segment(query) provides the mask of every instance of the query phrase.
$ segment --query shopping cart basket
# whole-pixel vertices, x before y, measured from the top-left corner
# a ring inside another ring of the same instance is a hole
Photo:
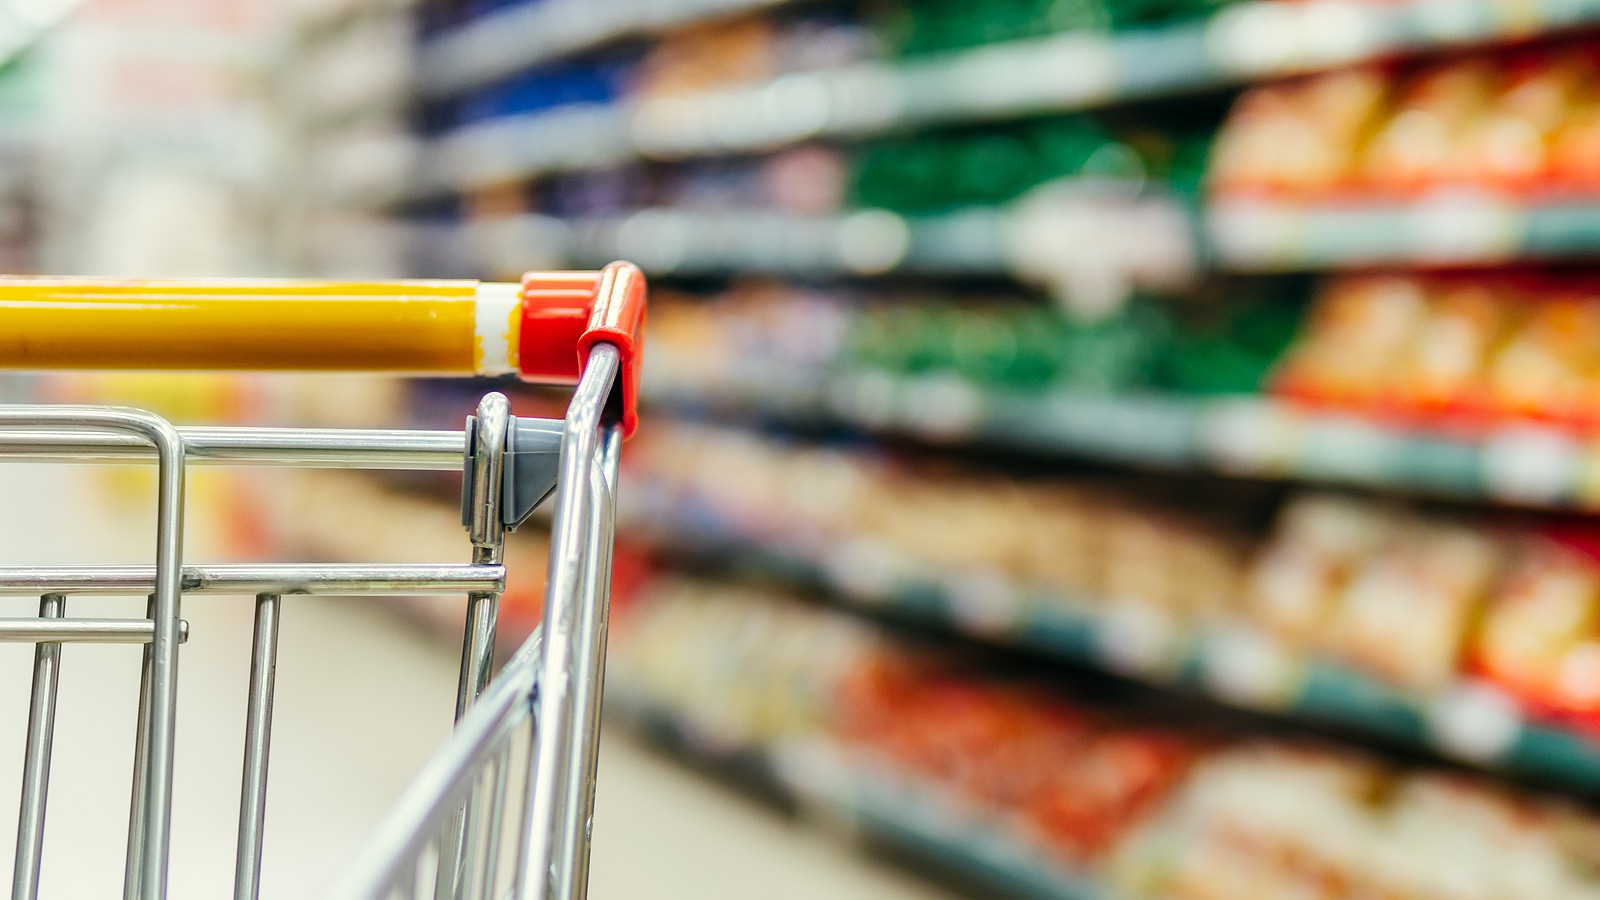
[[[249,899],[258,893],[280,598],[285,594],[465,593],[468,601],[453,737],[430,760],[332,891],[336,897],[375,898],[395,896],[576,898],[585,895],[609,591],[613,505],[620,442],[633,428],[646,289],[638,269],[618,262],[599,272],[530,274],[518,285],[469,282],[119,282],[66,279],[0,279],[0,366],[16,369],[301,370],[521,376],[530,381],[576,385],[565,421],[512,417],[505,396],[489,393],[461,431],[340,430],[285,428],[176,428],[147,411],[91,406],[0,406],[0,458],[60,461],[154,460],[158,468],[157,537],[153,567],[0,567],[0,594],[40,596],[39,617],[0,619],[0,640],[36,644],[12,898],[34,898],[38,891],[61,645],[68,642],[144,643],[124,896],[152,900],[166,895],[179,646],[188,637],[179,604],[184,593],[254,595],[256,603],[234,894]],[[473,550],[470,565],[182,565],[185,471],[191,464],[462,470],[462,517]],[[490,682],[505,535],[555,493],[546,599],[541,627]],[[85,594],[148,594],[146,619],[68,618],[67,598]]]

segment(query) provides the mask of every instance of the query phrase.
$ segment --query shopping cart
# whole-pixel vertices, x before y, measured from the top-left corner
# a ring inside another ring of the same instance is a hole
[[[147,411],[91,406],[0,406],[0,458],[100,461],[154,460],[158,468],[156,553],[153,567],[0,567],[0,594],[40,596],[39,617],[0,619],[0,640],[36,644],[12,898],[38,895],[61,645],[70,642],[144,644],[123,896],[151,900],[166,896],[179,645],[188,637],[179,602],[186,592],[256,597],[235,878],[235,897],[254,898],[259,885],[280,598],[287,594],[467,594],[468,602],[453,736],[427,764],[332,891],[334,897],[583,897],[586,883],[608,606],[614,495],[620,442],[633,429],[645,301],[645,281],[634,266],[618,262],[597,273],[531,273],[518,285],[469,282],[119,282],[60,279],[0,279],[0,366],[24,369],[330,370],[462,375],[519,374],[530,381],[576,385],[565,421],[512,417],[505,396],[489,393],[461,431],[177,428]],[[302,564],[184,566],[181,559],[185,471],[192,464],[463,471],[462,518],[473,549],[470,565],[348,565]],[[490,682],[505,536],[555,493],[547,592],[541,626]],[[87,594],[149,595],[144,619],[68,618],[67,598]]]

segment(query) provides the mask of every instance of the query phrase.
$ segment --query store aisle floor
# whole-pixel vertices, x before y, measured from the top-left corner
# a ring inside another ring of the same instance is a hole
[[[865,898],[876,900],[951,900],[958,895],[934,888],[866,855],[850,852],[838,839],[804,823],[786,821],[757,802],[715,785],[638,745],[613,726],[603,741],[596,813],[590,900],[803,900]]]
[[[359,844],[427,755],[447,735],[457,665],[455,648],[375,601],[291,596],[283,606],[263,883],[265,898],[310,898]],[[798,827],[643,750],[613,728],[603,750],[591,894],[598,900],[839,897],[901,899],[941,897],[803,827]],[[63,660],[42,892],[48,898],[119,896],[127,818],[139,651],[132,646],[68,645]],[[181,654],[177,778],[174,795],[171,897],[178,900],[231,894],[252,602],[249,598],[195,596],[184,602],[192,637]],[[106,495],[144,496],[142,478],[60,466],[0,466],[0,564],[145,562],[151,542],[137,504],[115,516],[107,511]],[[33,646],[0,644],[0,848],[13,848]],[[70,615],[142,616],[143,598],[73,598]],[[190,518],[192,558],[205,559],[209,522],[203,512]],[[2,598],[0,616],[35,616],[37,600]],[[9,891],[10,865],[0,865],[0,885]]]

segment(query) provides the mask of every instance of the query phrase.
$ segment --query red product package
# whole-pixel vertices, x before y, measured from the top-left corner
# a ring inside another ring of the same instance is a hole
[[[1144,731],[1121,731],[1101,735],[1080,758],[1064,761],[1028,806],[1029,817],[1050,844],[1073,861],[1094,861],[1165,797],[1194,760],[1195,749],[1186,741],[1172,734]]]

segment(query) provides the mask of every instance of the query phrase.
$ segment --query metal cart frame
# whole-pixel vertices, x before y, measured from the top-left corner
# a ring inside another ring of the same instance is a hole
[[[68,642],[144,644],[123,897],[152,900],[166,896],[179,645],[188,637],[180,602],[186,592],[255,596],[255,614],[235,876],[235,898],[255,898],[259,889],[280,602],[283,594],[468,594],[454,734],[427,764],[334,888],[333,897],[384,898],[393,896],[581,898],[586,889],[609,598],[614,502],[621,440],[632,427],[644,306],[643,276],[625,263],[598,272],[529,275],[517,291],[477,292],[476,362],[471,373],[483,371],[483,323],[514,322],[505,339],[521,344],[520,372],[534,380],[559,382],[581,371],[565,420],[518,419],[501,393],[487,394],[461,432],[258,428],[177,428],[148,412],[108,407],[0,406],[0,460],[154,461],[158,469],[157,536],[154,566],[0,567],[0,594],[40,596],[39,617],[0,619],[0,641],[36,644],[12,896],[32,900],[39,888],[61,646]],[[473,548],[469,565],[351,565],[299,564],[184,566],[181,558],[185,477],[189,464],[463,471],[463,521]],[[491,683],[505,535],[555,492],[547,594],[542,624]],[[76,594],[149,595],[146,619],[69,619],[66,599]],[[0,366],[77,366],[73,348],[38,359],[22,339],[9,351],[0,337]],[[0,336],[29,326],[26,312],[8,322],[7,289],[50,291],[64,282],[33,281],[0,283]],[[319,288],[370,305],[372,296],[423,291],[409,282],[357,289]],[[304,285],[242,283],[238,290],[272,300]],[[241,322],[233,338],[260,343],[259,322]],[[207,285],[211,298],[236,296],[227,283]],[[75,295],[110,283],[72,282],[65,289]],[[404,368],[413,348],[404,348],[388,365]]]

